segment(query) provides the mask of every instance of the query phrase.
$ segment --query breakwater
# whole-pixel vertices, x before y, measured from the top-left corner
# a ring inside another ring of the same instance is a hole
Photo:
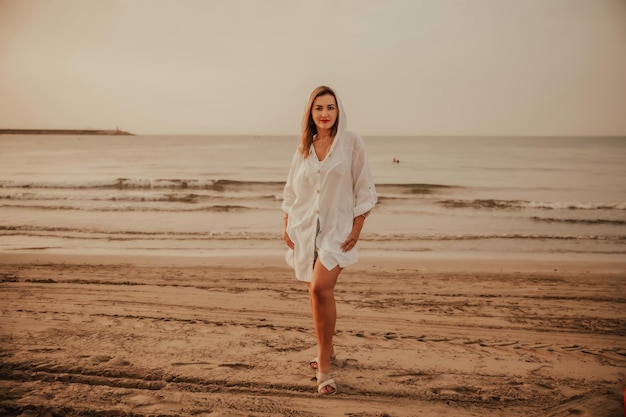
[[[62,135],[133,135],[133,134],[119,129],[111,130],[99,130],[87,129],[83,130],[63,129],[0,129],[0,134],[21,134],[28,135],[39,134]]]

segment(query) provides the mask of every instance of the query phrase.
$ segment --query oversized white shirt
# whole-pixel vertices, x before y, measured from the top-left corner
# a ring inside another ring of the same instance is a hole
[[[282,209],[288,215],[287,234],[294,243],[294,250],[288,249],[285,257],[288,264],[294,268],[297,280],[311,282],[314,258],[314,251],[317,250],[320,261],[329,271],[337,266],[346,267],[358,260],[356,247],[344,253],[340,247],[351,233],[354,217],[367,213],[376,205],[377,199],[374,184],[367,160],[364,143],[358,134],[346,131],[339,131],[324,161],[319,161],[312,144],[306,159],[298,149],[294,155],[284,190]],[[319,234],[316,238],[318,221],[319,219]]]

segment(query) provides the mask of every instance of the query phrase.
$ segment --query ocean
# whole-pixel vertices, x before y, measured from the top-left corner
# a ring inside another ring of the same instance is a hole
[[[44,253],[209,256],[255,253],[270,256],[283,256],[281,193],[298,138],[283,136],[126,136],[0,135],[0,253],[40,252]],[[414,258],[437,257],[615,260],[623,260],[626,248],[626,138],[550,137],[365,137],[365,142],[380,201],[367,221],[359,243],[361,253]]]

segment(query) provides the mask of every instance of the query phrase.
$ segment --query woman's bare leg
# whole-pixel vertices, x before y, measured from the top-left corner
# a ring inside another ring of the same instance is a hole
[[[335,329],[336,317],[336,307],[334,295],[334,288],[341,268],[338,266],[329,271],[318,261],[315,263],[312,280],[308,285],[315,328],[318,345],[318,372],[325,373],[330,373],[330,359],[333,352],[333,337]]]

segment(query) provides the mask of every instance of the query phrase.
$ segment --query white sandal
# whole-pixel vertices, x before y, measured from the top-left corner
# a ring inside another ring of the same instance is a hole
[[[316,357],[314,358],[308,362],[308,365],[311,369],[316,370],[318,369],[318,357]],[[332,356],[331,357],[331,364],[336,361],[336,357],[334,355]]]
[[[317,373],[317,380],[318,386],[317,390],[320,395],[335,395],[338,391],[337,386],[335,382],[330,373],[326,374],[321,373]],[[326,387],[331,387],[333,391],[322,391]]]

